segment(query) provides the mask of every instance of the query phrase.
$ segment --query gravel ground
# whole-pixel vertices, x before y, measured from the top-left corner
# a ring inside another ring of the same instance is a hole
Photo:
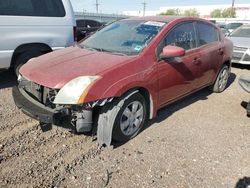
[[[8,72],[0,73],[0,187],[198,187],[230,187],[250,185],[250,121],[240,103],[249,100],[250,96],[239,87],[237,81],[240,75],[250,73],[246,67],[232,68],[233,73],[230,79],[230,85],[223,94],[211,94],[205,89],[167,107],[159,111],[157,118],[143,131],[134,139],[124,144],[113,147],[98,149],[96,142],[92,138],[81,135],[75,135],[61,128],[55,128],[48,132],[42,132],[38,126],[38,122],[29,118],[20,112],[14,105],[11,94],[11,88],[15,83],[14,79]]]

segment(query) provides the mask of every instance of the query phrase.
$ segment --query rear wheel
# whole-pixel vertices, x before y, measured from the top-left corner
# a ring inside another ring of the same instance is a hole
[[[249,102],[246,109],[247,109],[247,116],[250,117],[250,100]]]
[[[226,88],[228,81],[229,75],[230,77],[229,67],[226,65],[222,65],[221,69],[214,84],[208,88],[210,89],[210,90],[216,93],[220,93],[224,91]]]
[[[39,56],[43,54],[42,53],[38,51],[33,51],[31,52],[25,52],[18,56],[15,62],[14,67],[15,74],[18,76],[19,75],[19,71],[22,66],[31,59]]]

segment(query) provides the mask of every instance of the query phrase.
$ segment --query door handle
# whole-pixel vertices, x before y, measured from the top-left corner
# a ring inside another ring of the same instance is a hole
[[[198,65],[202,63],[201,59],[196,57],[197,58],[193,58],[195,59],[192,61],[193,64]]]

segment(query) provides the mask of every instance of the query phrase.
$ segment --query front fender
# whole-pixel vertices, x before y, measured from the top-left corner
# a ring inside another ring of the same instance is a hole
[[[115,77],[109,76],[104,77],[96,82],[93,86],[89,91],[85,98],[85,102],[89,102],[107,98],[120,97],[124,95],[126,93],[131,90],[142,88],[148,91],[149,95],[150,95],[150,99],[149,103],[152,108],[152,112],[150,117],[152,118],[156,113],[158,101],[158,93],[157,91],[158,87],[157,80],[157,76],[156,74],[152,74],[152,69],[148,69],[148,70],[132,75],[125,77],[124,77],[117,79]]]

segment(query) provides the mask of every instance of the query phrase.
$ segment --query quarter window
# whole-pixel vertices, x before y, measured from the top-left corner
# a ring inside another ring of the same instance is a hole
[[[32,16],[51,17],[64,17],[66,13],[63,5],[62,0],[0,0],[0,15],[22,16]]]
[[[219,41],[219,36],[217,31],[216,28],[211,25],[204,23],[202,23],[198,22],[197,24],[197,28],[199,39],[198,38],[199,44],[199,46],[205,45],[216,41]]]

